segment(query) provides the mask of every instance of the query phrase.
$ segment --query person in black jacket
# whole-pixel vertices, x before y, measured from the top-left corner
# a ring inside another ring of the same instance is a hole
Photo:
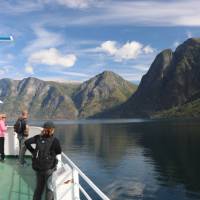
[[[53,173],[56,169],[57,162],[56,155],[61,154],[61,148],[59,140],[55,137],[54,138],[54,133],[55,127],[53,122],[52,121],[48,121],[43,124],[43,129],[40,135],[36,135],[33,137],[25,141],[25,144],[27,148],[32,154],[32,166],[35,171],[36,171],[36,175],[37,179],[36,188],[34,192],[33,200],[41,200],[43,191],[44,191],[44,187],[46,186],[46,200],[53,200],[54,198],[52,184],[52,175]],[[36,144],[35,148],[32,147],[32,144]]]
[[[28,117],[28,111],[24,110],[21,113],[21,115],[17,120],[14,125],[14,130],[17,134],[17,136],[19,143],[19,163],[22,165],[26,164],[25,158],[24,160],[26,150],[25,141],[28,137],[29,127],[27,123]]]

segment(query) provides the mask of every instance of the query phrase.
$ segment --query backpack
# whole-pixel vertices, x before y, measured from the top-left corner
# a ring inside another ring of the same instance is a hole
[[[16,134],[21,134],[22,135],[25,130],[24,123],[23,125],[22,119],[18,119],[14,125],[14,132],[18,133]]]
[[[55,152],[51,152],[50,149],[54,140],[54,137],[46,138],[44,138],[40,136],[36,139],[36,146],[35,151],[32,158],[32,168],[37,171],[45,171],[49,169],[52,169],[56,164],[56,156]]]

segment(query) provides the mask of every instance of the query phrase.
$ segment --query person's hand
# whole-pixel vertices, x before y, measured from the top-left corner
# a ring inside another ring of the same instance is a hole
[[[29,134],[26,130],[24,133],[25,138],[28,138]]]

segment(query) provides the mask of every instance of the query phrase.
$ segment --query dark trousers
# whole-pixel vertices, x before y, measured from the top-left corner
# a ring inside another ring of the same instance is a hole
[[[52,174],[54,170],[55,169],[51,169],[43,172],[36,172],[36,176],[37,180],[36,184],[36,188],[34,192],[33,200],[40,200],[42,199],[42,195],[44,191],[44,188],[46,188],[46,192],[45,199],[48,200],[54,200],[53,190],[52,181]]]
[[[5,157],[4,150],[4,137],[0,137],[0,150],[1,158],[3,161]]]

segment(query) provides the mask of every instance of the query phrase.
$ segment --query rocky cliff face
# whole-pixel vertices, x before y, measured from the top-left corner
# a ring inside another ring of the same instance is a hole
[[[79,85],[43,81],[32,77],[24,79],[20,81],[8,79],[0,79],[0,100],[5,103],[0,104],[0,112],[5,112],[10,119],[15,119],[20,115],[20,111],[24,108],[28,110],[32,119],[70,119],[85,118],[102,111],[102,110],[110,108],[123,102],[133,93],[136,87],[132,84],[126,81],[119,76],[111,72],[105,72]]]
[[[133,94],[129,100],[122,106],[117,111],[120,116],[127,117],[133,117],[140,116],[138,117],[150,116],[155,112],[168,109],[174,106],[178,106],[183,104],[187,102],[195,96],[200,92],[200,39],[189,39],[182,44],[173,52],[169,49],[163,51],[156,57],[149,70],[143,77],[137,91]]]

